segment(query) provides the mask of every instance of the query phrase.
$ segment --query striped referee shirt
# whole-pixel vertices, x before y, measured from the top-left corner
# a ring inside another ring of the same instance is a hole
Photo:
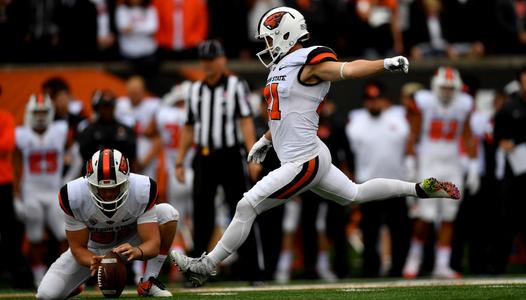
[[[243,138],[240,128],[239,119],[246,117],[251,117],[252,114],[248,99],[249,93],[248,86],[244,80],[232,75],[224,75],[215,86],[210,86],[202,81],[194,82],[191,87],[189,100],[187,98],[186,113],[186,124],[194,127],[194,141],[198,146],[214,150],[232,147],[242,144]]]

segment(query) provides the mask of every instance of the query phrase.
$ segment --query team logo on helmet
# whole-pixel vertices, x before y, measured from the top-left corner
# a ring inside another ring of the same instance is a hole
[[[129,168],[127,162],[127,160],[123,157],[125,156],[121,156],[121,161],[119,167],[119,171],[126,175],[127,174],[129,173]]]
[[[90,159],[87,164],[87,175],[88,177],[92,175],[94,171],[93,169],[92,162]]]
[[[283,17],[287,12],[277,12],[267,17],[263,24],[264,26],[270,30],[274,29],[278,27]]]

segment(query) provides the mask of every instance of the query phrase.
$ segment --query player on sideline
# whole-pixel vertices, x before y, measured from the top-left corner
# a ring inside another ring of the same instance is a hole
[[[248,160],[258,163],[262,162],[269,148],[273,146],[281,162],[281,167],[271,172],[250,189],[239,202],[232,221],[216,246],[208,255],[203,254],[200,258],[191,258],[176,252],[170,252],[170,258],[191,279],[195,286],[202,285],[210,275],[216,275],[216,266],[223,260],[239,248],[249,234],[253,222],[257,215],[275,206],[283,204],[289,199],[305,190],[310,190],[342,205],[396,197],[415,196],[422,198],[442,197],[458,199],[461,195],[455,185],[432,178],[425,179],[422,183],[413,183],[390,179],[375,179],[359,184],[353,182],[332,164],[329,151],[317,136],[319,117],[316,110],[329,90],[331,81],[371,76],[385,70],[408,72],[409,63],[405,57],[400,56],[373,61],[359,60],[348,62],[338,62],[335,53],[327,47],[317,46],[305,48],[301,45],[309,36],[304,18],[298,11],[287,7],[277,7],[265,13],[262,17],[258,26],[257,38],[265,40],[267,48],[256,54],[263,64],[270,69],[264,94],[268,104],[269,124],[270,129],[259,141],[255,143],[248,156]]]
[[[81,285],[91,276],[95,274],[103,256],[110,251],[121,254],[127,261],[138,260],[147,260],[146,273],[137,287],[138,294],[142,296],[165,297],[173,295],[156,279],[166,258],[176,232],[179,214],[170,204],[156,204],[158,194],[156,182],[149,177],[130,173],[128,160],[118,150],[104,149],[96,152],[88,163],[86,176],[79,178],[64,185],[59,193],[59,203],[65,214],[65,226],[69,249],[54,262],[44,277],[36,295],[37,299],[65,299],[77,294],[82,290]]]

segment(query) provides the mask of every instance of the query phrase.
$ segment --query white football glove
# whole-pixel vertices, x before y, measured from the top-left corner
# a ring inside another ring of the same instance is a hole
[[[404,164],[406,175],[406,180],[413,182],[415,182],[417,178],[417,169],[416,160],[415,156],[411,155],[407,155],[405,159]]]
[[[477,160],[473,159],[469,161],[468,169],[466,181],[466,186],[469,191],[469,194],[472,195],[476,194],[479,190],[480,186],[480,179],[479,164]]]
[[[389,71],[393,72],[398,71],[402,71],[407,74],[409,70],[409,62],[407,58],[403,56],[396,56],[396,57],[384,59],[384,68]]]
[[[264,134],[253,146],[250,151],[248,155],[247,160],[249,162],[260,163],[264,161],[266,154],[268,151],[272,146],[272,141],[267,139]]]

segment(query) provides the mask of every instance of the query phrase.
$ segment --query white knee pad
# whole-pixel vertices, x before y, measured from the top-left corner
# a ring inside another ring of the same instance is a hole
[[[253,206],[244,198],[242,198],[238,203],[236,207],[236,211],[234,217],[234,218],[238,220],[238,221],[245,222],[251,221],[256,218],[257,214]]]
[[[155,206],[158,222],[161,225],[171,221],[179,221],[179,213],[174,207],[167,203],[162,203]]]

